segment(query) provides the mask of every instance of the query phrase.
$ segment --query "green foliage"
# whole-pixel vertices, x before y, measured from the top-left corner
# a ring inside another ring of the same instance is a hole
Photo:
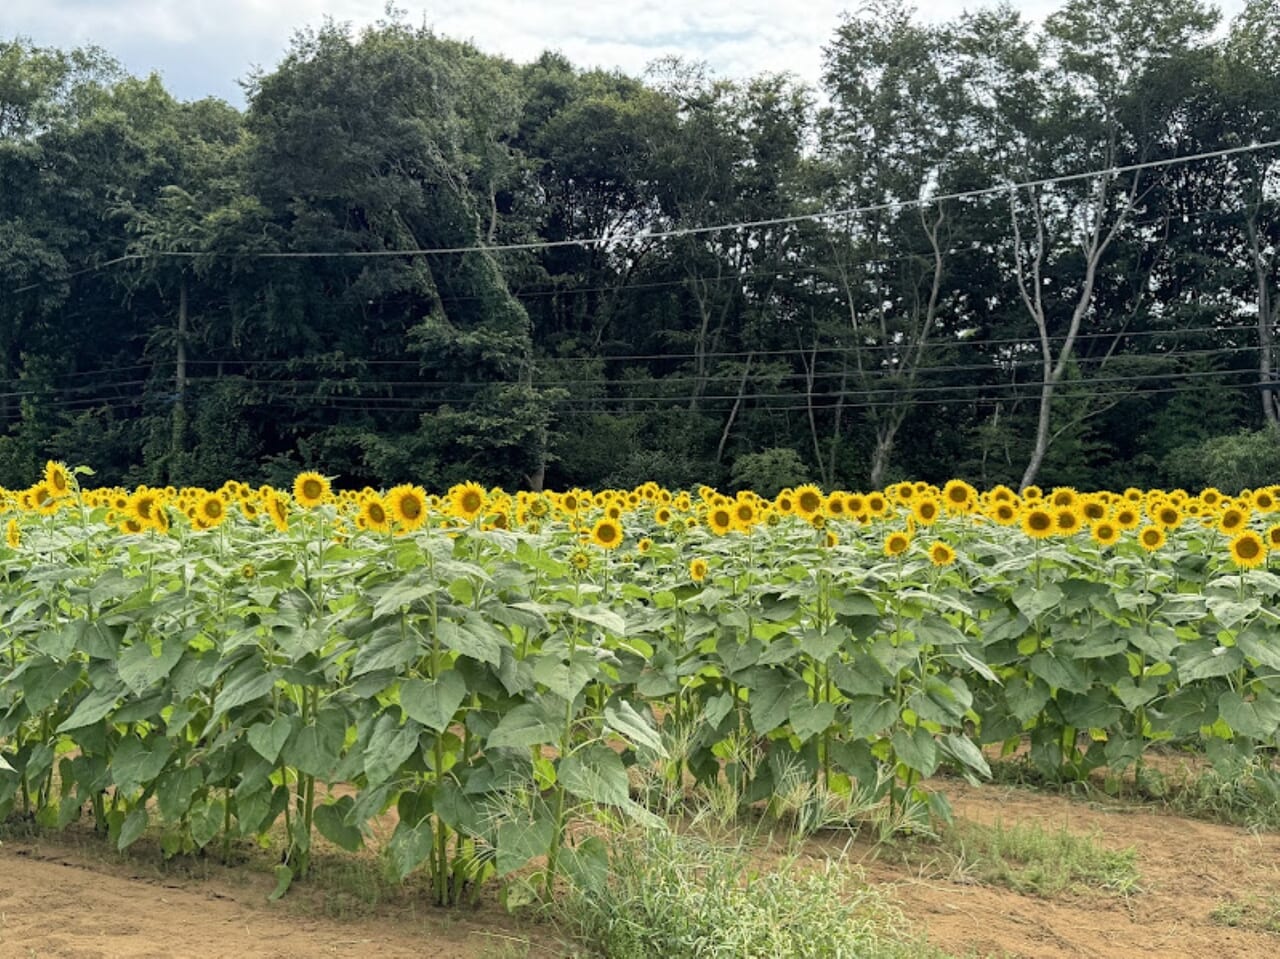
[[[795,450],[788,448],[774,448],[755,453],[742,454],[734,461],[730,475],[730,485],[737,490],[750,489],[767,498],[772,498],[784,488],[798,486],[810,481],[808,469]]]
[[[556,908],[557,918],[598,954],[609,959],[639,959],[660,954],[705,959],[856,956],[871,959],[943,958],[943,954],[908,934],[894,908],[868,886],[855,866],[838,860],[817,864],[792,857],[775,866],[745,865],[755,862],[758,854],[747,842],[734,843],[664,828],[611,837],[608,873],[576,885]]]
[[[1017,892],[1050,897],[1067,891],[1082,894],[1127,894],[1137,891],[1139,879],[1135,849],[1111,850],[1102,846],[1097,837],[1075,834],[1064,826],[1057,830],[1047,830],[1038,824],[1006,824],[998,820],[990,825],[960,820],[943,830],[942,845],[956,858],[956,869],[981,881],[1003,885]]]
[[[1174,450],[1166,457],[1163,467],[1171,482],[1189,489],[1214,486],[1231,491],[1269,485],[1280,476],[1280,431],[1272,427],[1261,430],[1214,437],[1199,444]]]

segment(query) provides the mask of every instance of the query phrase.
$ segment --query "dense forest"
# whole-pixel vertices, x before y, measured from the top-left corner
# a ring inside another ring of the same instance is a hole
[[[522,65],[394,18],[359,32],[335,23],[299,33],[277,67],[246,80],[246,106],[176,100],[157,77],[127,76],[106,52],[0,40],[0,485],[27,485],[47,457],[94,467],[98,482],[217,485],[228,477],[279,482],[312,467],[351,487],[413,480],[437,489],[464,478],[513,487],[708,483],[770,492],[801,480],[857,489],[904,478],[1102,487],[1268,483],[1280,478],[1277,352],[1280,168],[1280,141],[1280,0],[1253,0],[1230,22],[1198,0],[1071,0],[1039,24],[1002,5],[931,24],[896,2],[877,2],[845,16],[825,47],[819,88],[776,74],[728,81],[677,58],[655,62],[642,78],[580,68],[554,52]]]

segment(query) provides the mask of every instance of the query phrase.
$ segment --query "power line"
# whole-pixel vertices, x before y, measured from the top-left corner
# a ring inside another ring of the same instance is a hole
[[[702,235],[726,231],[790,225],[881,212],[907,210],[949,201],[971,199],[990,195],[1122,174],[1280,147],[1279,139],[1072,174],[1065,174],[923,197],[777,217],[702,226],[550,241],[545,240],[503,244],[416,248],[399,250],[297,251],[255,251],[251,252],[154,250],[143,253],[128,254],[76,271],[71,277],[124,262],[158,258],[316,259],[321,258],[353,259],[530,251],[572,247],[588,247],[618,244],[633,240],[659,240]],[[16,294],[43,286],[40,282],[11,291]]]

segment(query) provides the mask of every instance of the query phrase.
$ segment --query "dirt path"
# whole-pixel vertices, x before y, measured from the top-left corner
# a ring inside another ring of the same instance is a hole
[[[979,788],[944,782],[958,817],[982,823],[1035,822],[1047,829],[1096,834],[1110,848],[1136,847],[1141,890],[1125,897],[1084,891],[1044,899],[974,882],[963,871],[912,853],[905,864],[866,842],[853,845],[849,854],[862,862],[870,880],[890,890],[909,919],[937,945],[961,955],[1021,959],[1185,959],[1250,957],[1276,954],[1280,935],[1262,927],[1270,920],[1280,930],[1280,834],[1253,835],[1244,829],[1189,820],[1130,805],[1089,803],[1060,796],[992,785]],[[293,890],[281,904],[266,902],[272,879],[262,869],[202,866],[203,874],[189,877],[138,859],[120,860],[88,838],[8,839],[0,848],[0,959],[155,959],[190,956],[205,959],[302,959],[327,956],[373,956],[384,959],[549,959],[566,951],[545,928],[518,924],[491,901],[477,911],[435,910],[411,895],[365,907],[338,907],[312,890]]]
[[[530,951],[524,935],[482,918],[424,908],[420,917],[405,914],[340,920],[306,915],[297,902],[272,904],[265,900],[273,885],[269,877],[249,871],[220,870],[206,878],[177,878],[152,874],[147,867],[109,861],[105,855],[48,840],[36,843],[8,840],[0,850],[0,957],[30,959],[166,959],[189,956],[204,959],[302,959],[329,956],[375,956],[379,959],[479,959],[544,955],[542,950]]]
[[[963,875],[936,878],[878,861],[867,865],[872,880],[894,883],[905,914],[926,930],[931,941],[950,950],[1021,959],[1130,959],[1149,956],[1164,959],[1194,959],[1275,955],[1280,936],[1260,929],[1232,928],[1224,922],[1224,908],[1267,903],[1280,889],[1280,835],[1253,835],[1244,829],[1189,820],[1127,805],[1106,806],[1013,788],[947,785],[957,816],[977,822],[1035,822],[1046,828],[1099,835],[1104,846],[1117,849],[1136,845],[1141,890],[1126,897],[1098,894],[1069,894],[1048,899],[965,882]]]

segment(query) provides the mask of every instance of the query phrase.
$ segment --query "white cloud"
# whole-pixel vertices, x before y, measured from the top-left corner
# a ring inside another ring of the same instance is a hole
[[[553,0],[397,0],[413,24],[424,22],[442,34],[475,42],[482,49],[525,62],[546,49],[558,49],[580,67],[601,66],[639,75],[651,60],[670,53],[705,62],[719,75],[739,77],[786,70],[814,84],[820,75],[822,48],[830,39],[844,10],[859,5],[838,0],[811,0],[787,3],[770,0],[640,0],[610,3]],[[383,0],[0,0],[0,39],[24,34],[38,43],[63,47],[93,43],[118,56],[133,73],[160,72],[179,96],[194,97],[213,94],[236,99],[235,81],[256,65],[271,68],[283,54],[295,30],[320,24],[326,16],[361,27],[383,18]],[[983,4],[950,0],[919,0],[920,16],[932,20],[949,19]],[[1061,4],[1055,0],[1020,0],[1017,5],[1030,17],[1040,18]],[[1244,0],[1225,0],[1228,11],[1235,12]]]

